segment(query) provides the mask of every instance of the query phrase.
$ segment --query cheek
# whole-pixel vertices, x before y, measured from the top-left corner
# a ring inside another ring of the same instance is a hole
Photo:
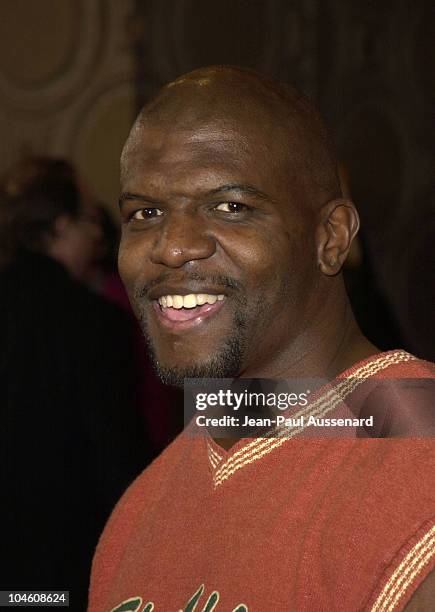
[[[147,244],[143,237],[132,237],[131,235],[127,237],[123,234],[120,242],[118,254],[118,267],[119,273],[124,284],[128,290],[134,288],[135,284],[141,282],[146,275],[146,265],[148,260],[147,255]]]
[[[124,285],[128,286],[131,280],[133,272],[132,267],[133,261],[129,250],[121,240],[118,253],[118,269],[119,273]]]
[[[243,281],[247,288],[256,292],[260,289],[263,291],[270,290],[273,285],[278,284],[283,275],[287,275],[291,261],[294,257],[288,239],[281,231],[271,235],[265,232],[252,231],[238,234],[222,245],[226,252],[231,254],[231,258],[243,277]]]

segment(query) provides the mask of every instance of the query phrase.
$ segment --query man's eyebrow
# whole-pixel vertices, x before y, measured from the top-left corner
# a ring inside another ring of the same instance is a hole
[[[270,201],[271,197],[252,185],[241,183],[228,183],[230,184],[225,184],[211,190],[206,193],[207,196],[213,196],[230,191],[257,197],[261,199]],[[126,200],[132,200],[144,202],[150,204],[157,205],[161,203],[161,202],[145,194],[138,194],[130,192],[122,192],[119,198],[119,206],[121,207]]]
[[[208,195],[218,195],[221,193],[229,191],[235,191],[241,194],[245,194],[255,196],[259,198],[271,201],[271,197],[257,188],[250,184],[232,183],[228,184],[222,185],[208,192]]]
[[[142,194],[138,194],[130,192],[122,192],[119,198],[119,206],[121,207],[125,200],[134,200],[143,202],[151,204],[159,204],[159,201],[149,196]]]

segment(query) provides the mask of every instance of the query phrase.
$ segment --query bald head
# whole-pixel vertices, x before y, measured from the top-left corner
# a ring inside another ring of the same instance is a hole
[[[282,84],[251,70],[228,66],[216,66],[193,71],[164,86],[152,100],[144,106],[133,127],[124,149],[121,161],[121,174],[125,177],[131,152],[143,143],[147,129],[154,128],[172,132],[189,130],[200,135],[201,131],[212,126],[216,129],[230,130],[234,127],[247,133],[254,130],[258,133],[264,146],[274,158],[288,165],[288,172],[294,182],[298,182],[303,190],[305,202],[317,207],[341,195],[337,174],[336,161],[328,132],[318,112],[306,96],[290,85]]]

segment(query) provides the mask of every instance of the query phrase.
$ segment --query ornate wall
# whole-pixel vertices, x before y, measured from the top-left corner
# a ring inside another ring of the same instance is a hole
[[[0,128],[2,136],[0,140],[0,173],[21,155],[29,152],[65,156],[75,161],[85,178],[96,190],[99,197],[111,207],[115,207],[118,191],[118,172],[119,154],[135,113],[134,65],[129,40],[131,21],[132,2],[128,0],[2,0],[0,10]]]

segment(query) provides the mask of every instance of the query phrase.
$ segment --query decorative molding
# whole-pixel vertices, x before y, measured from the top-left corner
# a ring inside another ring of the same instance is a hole
[[[102,0],[77,0],[74,4],[76,12],[71,26],[73,30],[71,37],[73,44],[60,65],[63,69],[57,70],[48,78],[41,83],[36,83],[32,86],[13,82],[10,77],[0,71],[0,97],[4,106],[10,109],[14,113],[38,115],[46,115],[54,111],[57,112],[69,104],[72,98],[79,96],[87,82],[96,71],[103,51],[108,5]],[[47,15],[47,38],[50,34],[50,19]],[[30,66],[32,49],[30,47],[28,61]],[[44,45],[44,40],[39,43]]]
[[[116,199],[118,191],[116,176],[112,176],[103,186],[100,176],[114,175],[114,160],[119,155],[122,137],[118,124],[115,130],[101,131],[101,142],[94,147],[95,157],[89,167],[84,167],[82,149],[77,144],[86,138],[92,122],[104,121],[102,108],[118,105],[120,114],[129,116],[128,123],[134,119],[135,77],[135,65],[130,35],[133,13],[133,0],[70,0],[74,9],[71,13],[72,46],[58,47],[65,54],[51,64],[57,69],[46,71],[46,78],[24,83],[10,78],[8,74],[0,73],[0,124],[2,131],[0,172],[4,170],[23,154],[40,154],[69,157],[84,173],[89,184],[96,187],[98,198],[111,202]],[[50,2],[40,2],[37,10],[42,11],[41,24],[46,23],[48,38],[51,26],[50,14],[43,14],[50,9]],[[31,22],[25,24],[25,18],[31,20],[32,10],[20,17],[23,29],[31,27]],[[31,49],[22,51],[28,54],[31,63]],[[106,153],[116,145],[110,155]],[[125,137],[129,127],[124,127]],[[27,60],[24,54],[23,67]],[[114,136],[117,129],[119,136]]]

